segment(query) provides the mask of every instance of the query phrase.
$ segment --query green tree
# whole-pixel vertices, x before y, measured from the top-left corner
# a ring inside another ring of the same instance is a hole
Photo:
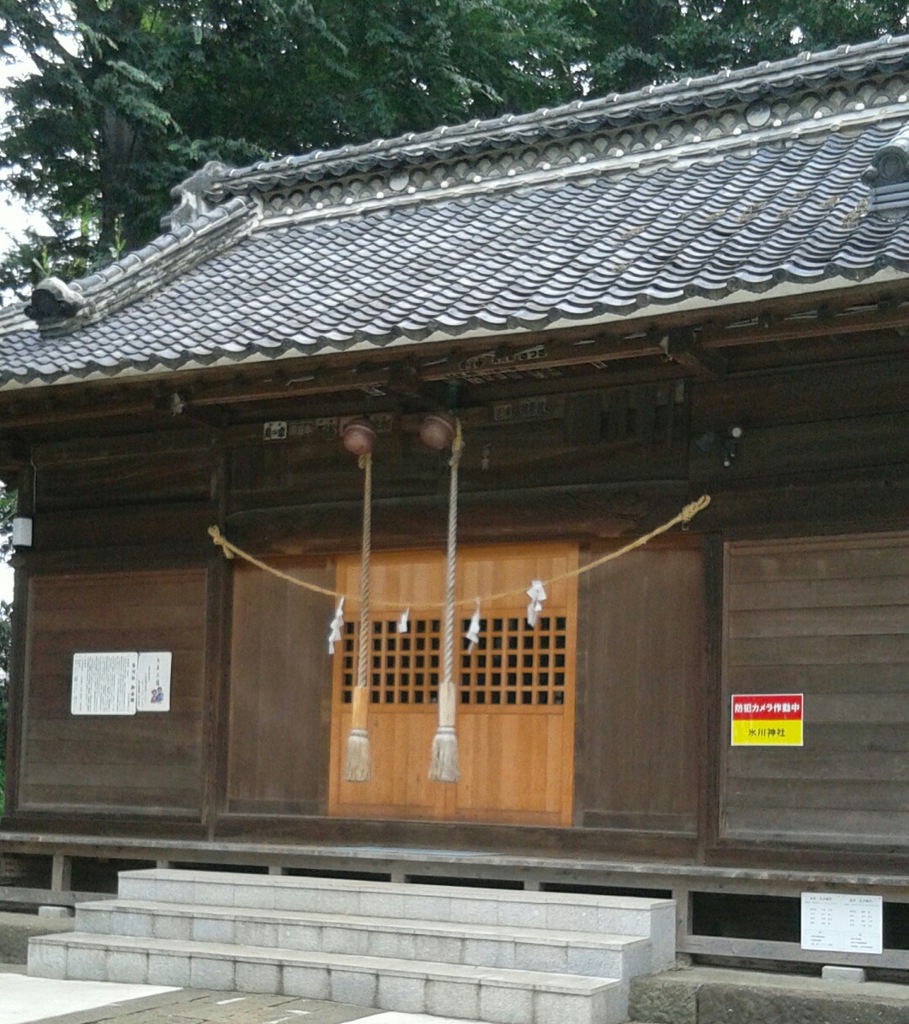
[[[570,95],[573,86],[570,62],[582,43],[561,12],[562,0],[316,0],[77,0],[0,0],[0,47],[27,55],[36,68],[5,89],[10,108],[0,143],[0,169],[14,190],[47,218],[53,232],[48,239],[33,234],[9,261],[4,284],[22,284],[21,267],[27,265],[31,281],[53,270],[72,276],[150,239],[169,205],[167,191],[209,158],[238,163],[430,127],[442,123],[537,106]]]
[[[828,49],[842,44],[868,41],[886,33],[906,32],[908,8],[905,3],[888,0],[725,0],[715,3],[710,0],[693,0],[664,36],[663,43],[670,71],[693,75],[795,56],[800,52]]]
[[[0,269],[0,286],[22,286],[50,272],[73,277],[152,237],[169,205],[168,190],[211,158],[235,164],[540,107],[746,64],[906,30],[907,4],[891,0],[369,0],[0,0],[0,45],[7,53],[25,54],[35,67],[4,90],[10,109],[0,132],[0,175],[51,224],[49,236],[33,233]]]
[[[815,51],[874,39],[883,34],[906,32],[909,7],[903,0],[693,0],[591,0],[574,9],[573,24],[589,41],[577,58],[593,96],[640,88],[650,83],[659,83],[794,56],[805,50]]]

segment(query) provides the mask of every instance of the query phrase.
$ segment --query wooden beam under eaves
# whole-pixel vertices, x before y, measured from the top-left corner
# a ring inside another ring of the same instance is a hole
[[[223,427],[237,415],[232,410],[251,403],[292,402],[301,398],[367,395],[425,402],[451,383],[504,397],[537,392],[544,377],[551,391],[572,391],[585,373],[608,374],[610,384],[633,378],[637,381],[689,376],[704,381],[775,366],[888,355],[909,348],[909,295],[891,283],[828,294],[822,306],[810,295],[774,302],[752,302],[709,310],[709,320],[703,308],[667,317],[652,317],[481,338],[463,338],[445,345],[420,343],[314,357],[306,356],[223,367],[87,381],[80,385],[30,387],[0,392],[0,417],[5,437],[16,431],[37,431],[46,437],[62,436],[74,423],[100,432],[116,421],[146,422],[155,429],[194,419],[211,430]]]
[[[695,339],[695,332],[689,329],[669,330],[661,336],[660,347],[668,358],[696,377],[715,379],[726,375],[728,368],[727,358],[717,352],[700,348]]]
[[[799,342],[811,338],[825,338],[831,336],[886,331],[909,332],[909,302],[879,299],[838,308],[828,304],[785,313],[767,310],[756,313],[746,320],[721,324],[705,324],[700,333],[700,346],[711,351],[778,343]]]

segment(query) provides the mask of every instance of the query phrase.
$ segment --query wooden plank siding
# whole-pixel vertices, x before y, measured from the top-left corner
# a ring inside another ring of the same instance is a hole
[[[327,649],[328,624],[334,607],[331,599],[300,588],[249,565],[234,565],[226,795],[228,813],[314,815],[324,811],[328,752],[330,666]],[[273,563],[285,573],[329,589],[334,585],[334,568],[297,559],[280,559]]]
[[[205,620],[206,573],[202,570],[166,570],[65,576],[37,576],[30,581],[28,599],[30,633],[27,646],[21,757],[19,768],[19,809],[198,815],[201,811]],[[73,655],[82,651],[172,651],[171,712],[126,716],[72,716],[70,710]]]
[[[726,545],[723,769],[721,791],[721,835],[728,839],[779,839],[799,843],[844,843],[881,844],[903,841],[909,822],[909,534]],[[729,747],[729,695],[750,692],[804,692],[804,746],[800,748]]]
[[[210,495],[215,449],[211,433],[171,422],[169,429],[132,435],[127,430],[110,437],[84,438],[34,446],[32,454],[35,504],[44,511],[92,507],[108,507],[123,504],[143,505],[162,499],[172,502],[207,499]]]
[[[854,358],[832,365],[777,367],[693,385],[688,475],[693,489],[708,491],[714,500],[698,520],[697,529],[720,532],[729,540],[854,534],[905,529],[909,486],[909,421],[905,398],[909,384],[909,364],[902,353],[898,358]],[[724,466],[723,447],[732,426],[743,431],[732,463]]]
[[[581,577],[580,588],[578,726],[576,823],[591,827],[696,835],[699,805],[698,764],[706,698],[703,558],[699,540],[680,540],[629,553]],[[604,552],[598,549],[587,554],[590,561]]]

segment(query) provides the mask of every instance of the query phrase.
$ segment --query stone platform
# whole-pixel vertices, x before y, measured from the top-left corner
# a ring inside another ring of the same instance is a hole
[[[118,899],[77,906],[74,933],[35,937],[30,941],[28,967],[30,976],[286,995],[403,1012],[509,1024],[619,1024],[628,1020],[629,981],[639,974],[663,970],[674,962],[675,903],[664,899],[234,873],[156,869],[120,873]]]
[[[776,974],[711,967],[684,967],[648,977],[633,979],[631,984],[630,1013],[635,1020],[652,1024],[907,1024],[909,1020],[909,986],[882,982],[851,983],[797,975]]]

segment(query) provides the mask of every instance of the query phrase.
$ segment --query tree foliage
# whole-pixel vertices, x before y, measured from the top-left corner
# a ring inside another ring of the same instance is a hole
[[[520,111],[746,64],[906,30],[907,4],[893,0],[368,0],[17,0],[0,0],[0,46],[9,54],[27,55],[34,68],[5,88],[9,109],[0,139],[0,171],[21,198],[45,215],[52,231],[30,237],[8,259],[0,284],[23,284],[52,271],[71,277],[153,237],[169,204],[167,191],[210,158],[233,164]]]
[[[145,242],[155,233],[159,216],[168,208],[167,191],[209,158],[237,163],[431,127],[436,124],[530,107],[570,93],[570,63],[582,42],[556,4],[543,0],[249,0],[0,0],[0,47],[27,55],[36,69],[10,84],[0,164],[13,190],[45,215],[52,230],[49,239],[29,238],[11,262],[29,265],[32,279],[64,264],[71,275]]]

